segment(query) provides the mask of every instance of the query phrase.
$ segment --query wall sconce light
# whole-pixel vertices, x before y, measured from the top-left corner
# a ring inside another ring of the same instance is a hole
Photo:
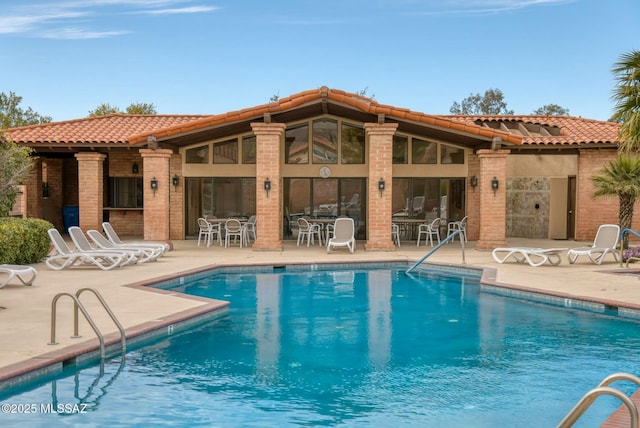
[[[378,182],[378,189],[381,191],[385,190],[385,180],[382,178],[380,178]]]
[[[154,176],[150,181],[150,188],[155,192],[158,188],[158,181]]]
[[[172,183],[175,189],[179,185],[180,179],[177,175],[178,174],[174,174],[174,176],[172,178]]]
[[[472,188],[473,188],[477,187],[478,183],[478,179],[475,175],[470,178],[470,184]]]
[[[132,165],[132,173],[134,174],[138,174],[139,170],[138,164],[135,161]]]
[[[495,176],[491,181],[491,187],[494,192],[494,193],[498,190],[499,186],[499,182],[497,178]]]
[[[266,192],[268,197],[269,192],[271,189],[271,181],[267,177],[264,181],[264,189]]]

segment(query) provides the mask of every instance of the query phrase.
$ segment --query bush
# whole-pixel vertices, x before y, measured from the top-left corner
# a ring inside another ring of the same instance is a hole
[[[623,252],[623,262],[625,262],[631,258],[639,259],[640,257],[640,247],[631,247]]]
[[[40,262],[47,256],[50,246],[50,241],[47,230],[53,226],[50,222],[39,219],[25,219],[9,217],[2,217],[0,220],[0,263],[13,264],[28,264]]]

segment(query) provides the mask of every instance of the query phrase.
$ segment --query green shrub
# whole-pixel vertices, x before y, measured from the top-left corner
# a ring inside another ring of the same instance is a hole
[[[7,217],[2,217],[0,220],[0,263],[13,264],[28,264],[40,262],[47,256],[50,246],[50,241],[47,230],[53,226],[50,222],[39,219],[26,219]]]

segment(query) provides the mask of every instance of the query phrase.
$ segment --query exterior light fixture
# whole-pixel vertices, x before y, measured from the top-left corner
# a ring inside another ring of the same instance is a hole
[[[266,192],[268,197],[269,192],[271,189],[271,181],[267,177],[264,181],[264,189]]]
[[[378,182],[378,190],[382,191],[385,190],[385,180],[382,178],[380,178]]]
[[[491,181],[491,187],[494,192],[494,193],[498,190],[499,186],[499,182],[497,178],[494,175],[494,177]]]
[[[150,181],[150,188],[155,192],[158,188],[158,181],[154,176]]]
[[[477,187],[478,183],[478,179],[475,175],[470,178],[470,184],[472,188],[473,188]]]
[[[174,176],[172,178],[172,183],[175,189],[179,185],[180,179],[177,175],[178,174],[174,174]]]
[[[135,161],[132,165],[132,173],[134,174],[138,174],[139,170],[139,167],[137,163]]]

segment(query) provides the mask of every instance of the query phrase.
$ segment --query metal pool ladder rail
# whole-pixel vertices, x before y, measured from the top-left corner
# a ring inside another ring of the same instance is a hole
[[[599,396],[604,395],[610,395],[620,399],[629,410],[630,418],[630,428],[639,428],[639,417],[637,407],[625,393],[615,388],[609,387],[610,384],[619,380],[624,380],[632,382],[640,387],[640,378],[634,375],[626,373],[616,373],[607,377],[595,388],[585,394],[558,425],[557,428],[567,428],[573,426],[577,421]]]
[[[462,230],[457,230],[449,235],[440,243],[432,249],[424,256],[408,269],[404,273],[409,273],[412,271],[445,244],[447,243],[463,232]],[[460,238],[461,247],[462,251],[462,264],[466,263],[465,259],[464,246],[464,234]]]
[[[100,345],[100,355],[103,360],[105,357],[105,350],[104,337],[91,317],[85,307],[80,301],[80,296],[83,292],[88,291],[92,292],[97,298],[120,332],[122,352],[124,356],[126,349],[126,335],[124,329],[106,302],[98,291],[92,288],[83,288],[76,291],[75,295],[66,292],[62,292],[55,295],[52,301],[51,318],[51,340],[49,344],[52,345],[58,344],[55,339],[56,329],[56,323],[57,303],[60,298],[64,296],[70,297],[74,302],[74,334],[71,338],[80,338],[79,332],[78,311],[81,311],[87,321],[98,337]]]

